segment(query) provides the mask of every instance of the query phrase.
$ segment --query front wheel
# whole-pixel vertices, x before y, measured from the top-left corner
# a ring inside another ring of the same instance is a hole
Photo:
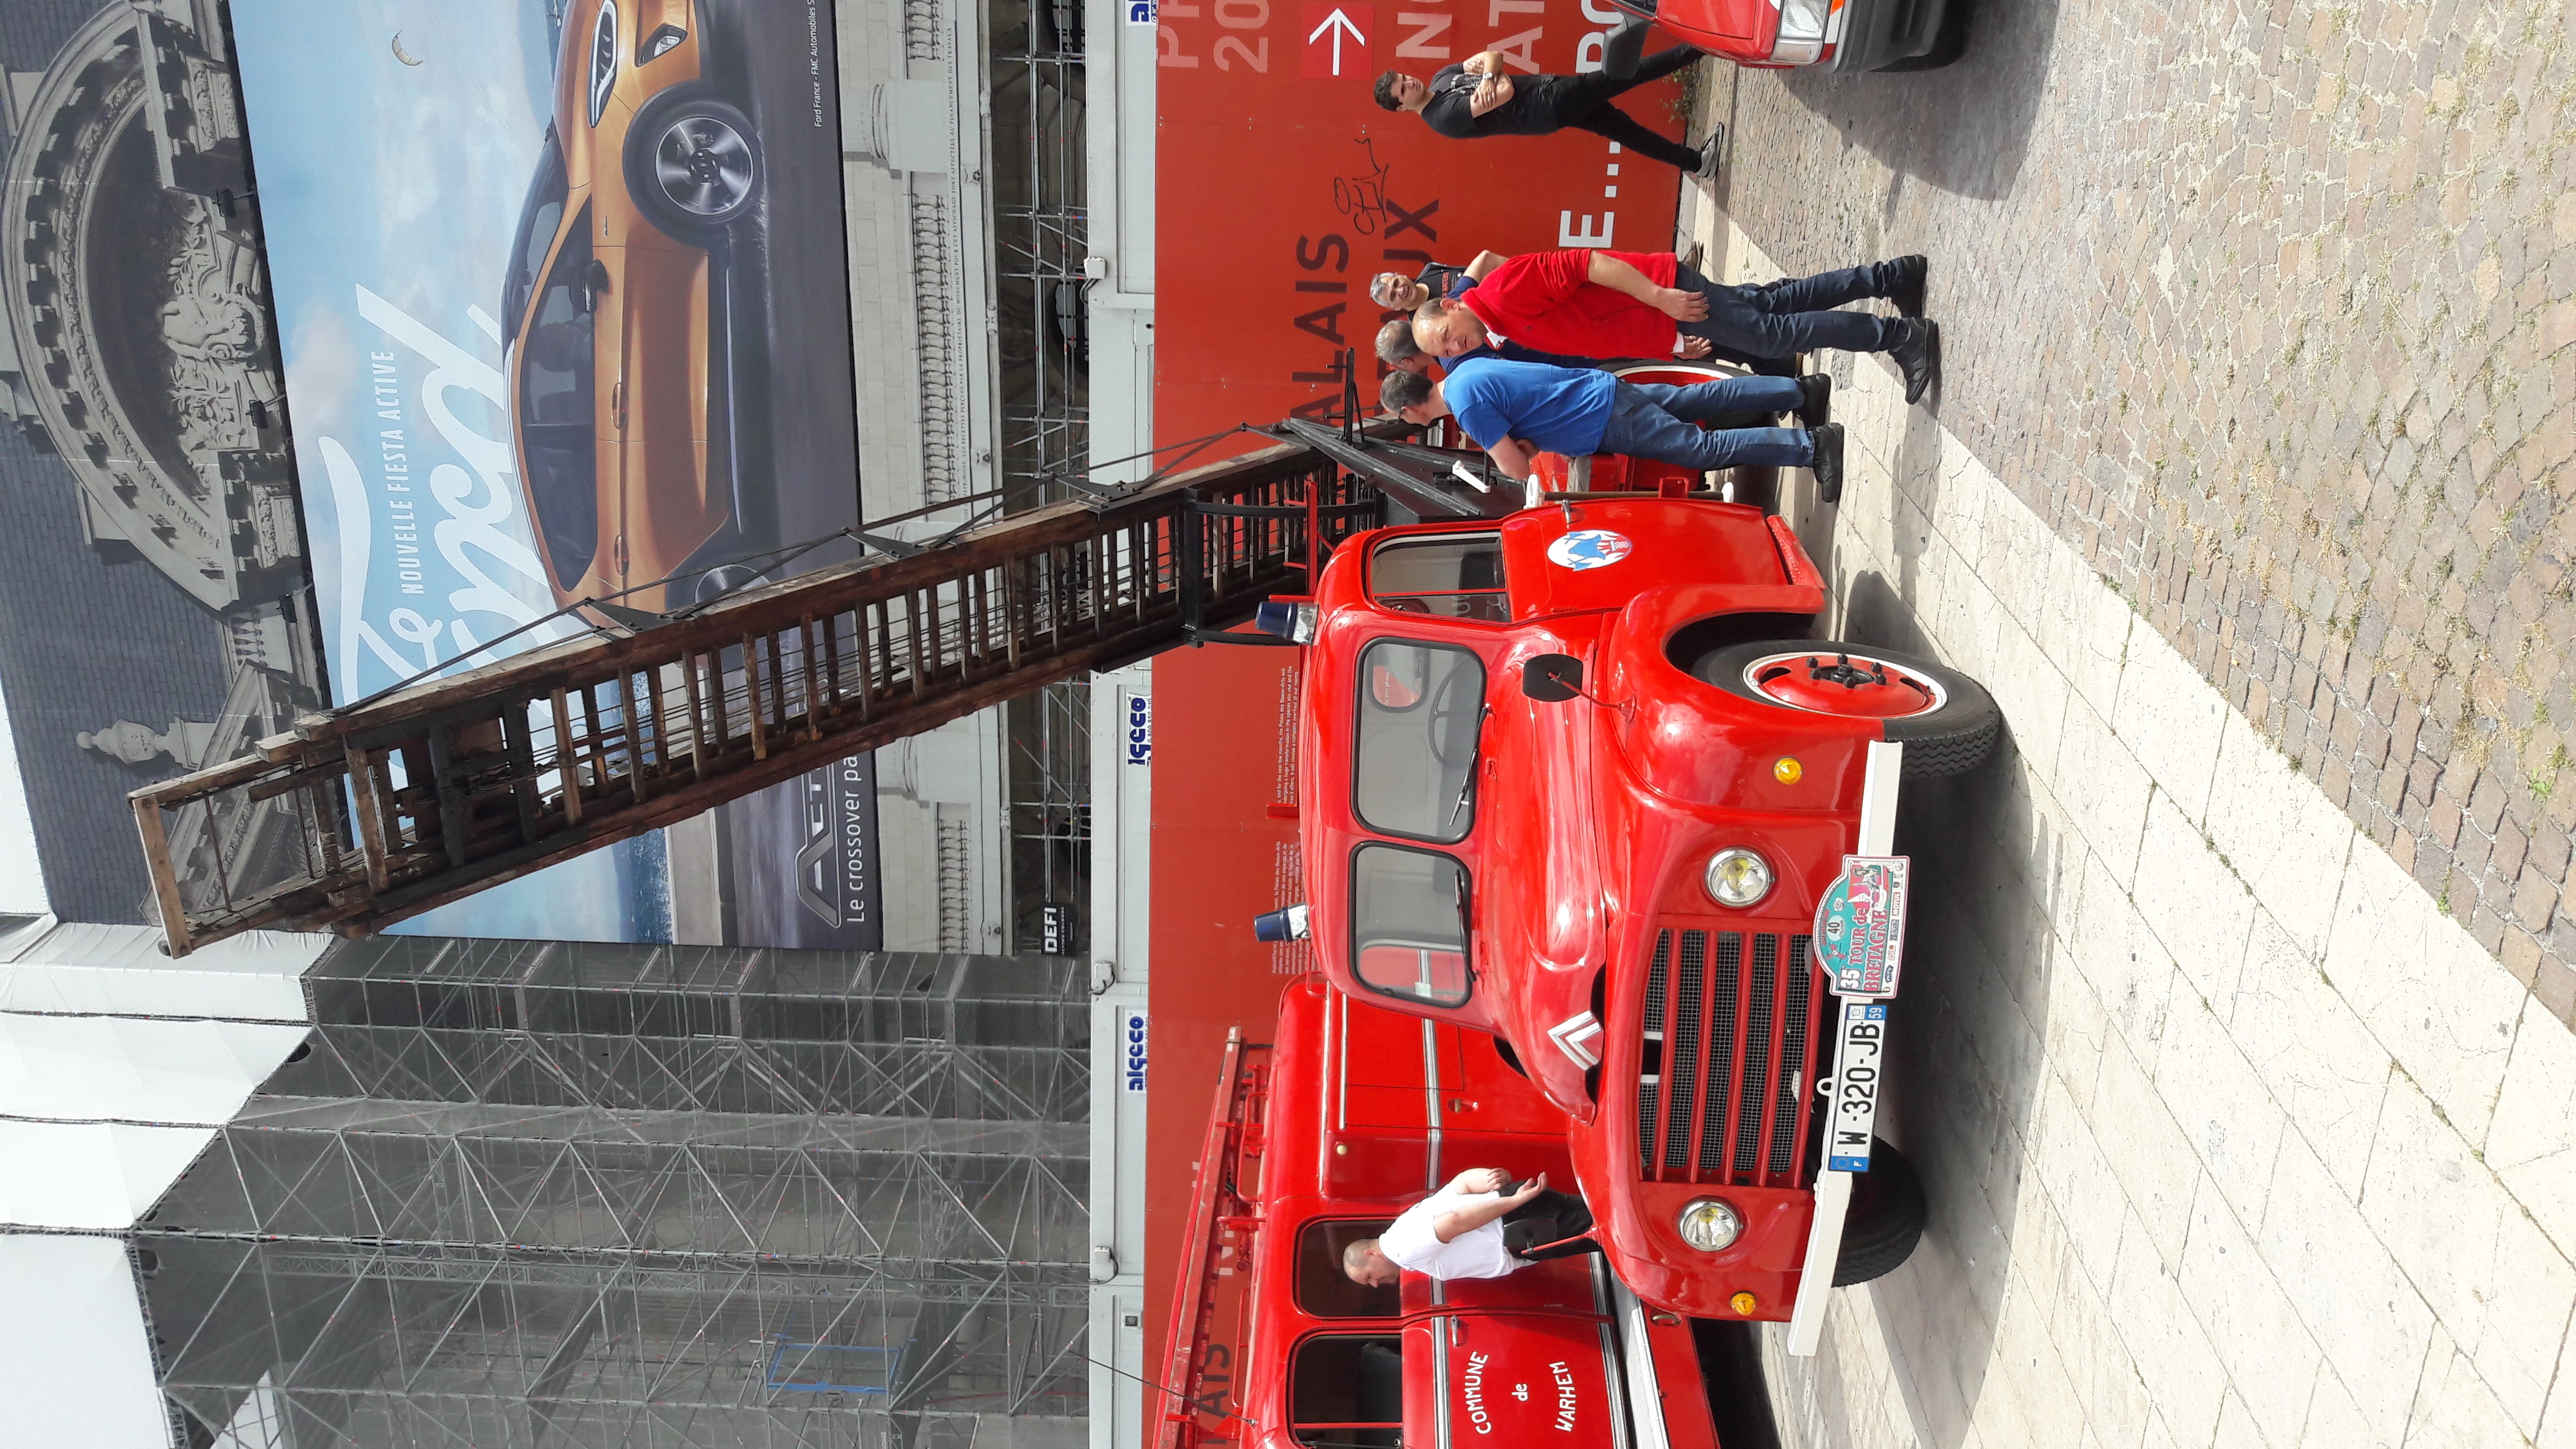
[[[1974,680],[1945,666],[1874,646],[1791,640],[1738,644],[1704,654],[1689,670],[1695,677],[1736,696],[1776,708],[1881,722],[1886,740],[1905,744],[1902,777],[1921,778],[1954,775],[1974,768],[1990,754],[2001,723],[1989,693]]]
[[[1949,0],[1933,46],[1923,54],[1894,61],[1876,68],[1876,73],[1890,74],[1926,71],[1946,67],[1958,61],[1965,54],[1968,0]]]
[[[1928,1213],[1919,1178],[1910,1161],[1883,1140],[1873,1138],[1869,1172],[1854,1175],[1833,1281],[1837,1288],[1871,1281],[1897,1269],[1917,1247]]]
[[[627,139],[625,166],[630,195],[657,227],[677,238],[694,240],[747,216],[758,198],[764,169],[753,125],[739,109],[695,88],[681,88],[657,96],[640,111]]]

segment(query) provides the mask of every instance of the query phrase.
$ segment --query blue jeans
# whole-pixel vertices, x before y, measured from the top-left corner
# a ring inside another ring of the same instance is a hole
[[[1812,463],[1813,450],[1809,432],[1796,428],[1765,428],[1706,431],[1693,425],[1696,421],[1731,413],[1792,411],[1804,400],[1796,380],[1759,375],[1679,386],[1663,384],[1618,382],[1612,412],[1599,447],[1600,452],[1652,459],[1705,472],[1745,464],[1803,467]]]
[[[1887,262],[1757,285],[1714,284],[1688,266],[1677,267],[1676,289],[1699,291],[1709,305],[1706,319],[1679,323],[1679,331],[1708,339],[1721,356],[1767,359],[1823,348],[1860,352],[1884,351],[1899,335],[1888,319],[1869,313],[1831,310],[1851,302],[1884,297],[1895,277],[1881,273]]]

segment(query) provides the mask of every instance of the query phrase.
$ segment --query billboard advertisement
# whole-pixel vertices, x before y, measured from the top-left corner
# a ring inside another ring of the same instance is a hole
[[[231,12],[249,140],[256,164],[316,613],[331,698],[357,701],[440,665],[477,663],[584,627],[558,611],[583,598],[665,612],[766,574],[781,551],[857,524],[856,445],[830,8],[819,0],[748,4],[638,0],[235,0]],[[404,923],[418,933],[860,947],[877,945],[871,763],[861,758],[724,808],[710,820],[612,847]],[[800,554],[799,570],[853,556],[839,540]]]
[[[1158,50],[1155,441],[1165,445],[1241,424],[1328,413],[1341,393],[1332,359],[1345,346],[1359,350],[1361,395],[1372,412],[1379,370],[1369,349],[1384,314],[1367,296],[1370,275],[1560,246],[1652,251],[1672,246],[1681,174],[1582,131],[1455,141],[1373,103],[1375,77],[1391,68],[1427,81],[1442,67],[1490,50],[1513,75],[1595,70],[1607,32],[1624,18],[1607,0],[1406,0],[1406,4],[1265,0],[1168,0],[1130,10],[1130,24],[1153,26]],[[1252,916],[1303,897],[1294,815],[1298,651],[1208,648],[1167,653],[1154,661],[1155,751],[1151,1006],[1157,1029],[1148,1133],[1155,1144],[1198,1140],[1227,1026],[1264,1040],[1280,986],[1307,963],[1303,947],[1255,942]],[[1191,1154],[1161,1151],[1151,1157],[1147,1242],[1178,1241]],[[1620,101],[1632,118],[1669,138],[1684,136],[1683,86],[1677,79],[1638,87]],[[1158,1345],[1171,1261],[1159,1252],[1148,1262],[1146,1342]]]

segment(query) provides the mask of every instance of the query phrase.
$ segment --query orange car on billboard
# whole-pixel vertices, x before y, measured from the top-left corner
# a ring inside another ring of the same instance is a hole
[[[755,128],[719,80],[706,0],[574,0],[563,18],[552,121],[515,235],[503,302],[511,339],[506,363],[520,482],[557,602],[609,596],[748,551],[733,437],[739,379],[727,334],[731,231],[752,215],[765,178]],[[673,606],[696,596],[696,580],[626,598],[640,608]]]

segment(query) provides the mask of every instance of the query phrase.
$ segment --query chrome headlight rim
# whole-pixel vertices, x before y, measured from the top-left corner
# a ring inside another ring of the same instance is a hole
[[[1699,1197],[1688,1201],[1675,1215],[1675,1229],[1687,1246],[1706,1253],[1719,1253],[1734,1245],[1741,1237],[1744,1226],[1742,1214],[1730,1203],[1718,1197]]]
[[[1703,886],[1710,899],[1731,909],[1748,909],[1766,899],[1776,882],[1776,874],[1765,857],[1750,847],[1730,846],[1712,855],[1704,871]],[[1731,887],[1724,883],[1737,878],[1729,868],[1739,864],[1750,864],[1753,887],[1747,891],[1740,884]]]

